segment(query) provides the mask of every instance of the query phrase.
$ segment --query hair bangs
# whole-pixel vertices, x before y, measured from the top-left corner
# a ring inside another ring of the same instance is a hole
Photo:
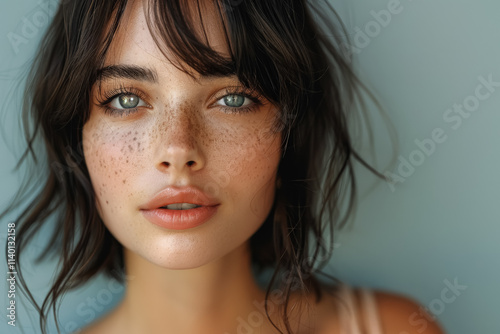
[[[316,82],[317,72],[323,73],[327,70],[316,66],[322,62],[312,63],[307,50],[314,49],[310,42],[314,36],[305,36],[297,32],[295,27],[310,25],[305,4],[293,3],[283,7],[276,4],[276,0],[260,2],[248,2],[241,0],[196,0],[190,1],[172,0],[166,1],[150,0],[143,3],[149,30],[153,39],[167,60],[179,69],[192,76],[226,76],[235,75],[244,86],[257,92],[279,108],[280,114],[275,123],[275,131],[290,130],[295,120],[308,110],[307,103],[316,100],[310,96],[321,92]],[[117,25],[123,24],[123,6],[131,4],[126,0],[121,0],[117,14],[105,39],[107,48],[116,31]],[[215,45],[210,39],[214,34],[214,29],[220,29],[220,37]]]
[[[147,23],[154,41],[167,59],[179,69],[193,76],[192,70],[203,76],[227,76],[236,74],[235,62],[232,56],[230,41],[226,27],[223,7],[216,1],[185,1],[175,0],[169,1],[151,0],[145,3],[145,12],[149,19]],[[217,28],[221,28],[226,45],[229,50],[229,54],[225,55],[210,44],[207,23],[207,15],[214,16],[210,19],[220,20]]]

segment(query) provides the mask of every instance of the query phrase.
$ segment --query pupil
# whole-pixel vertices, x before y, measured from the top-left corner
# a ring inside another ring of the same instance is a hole
[[[225,102],[227,106],[234,107],[239,107],[243,106],[245,99],[246,98],[240,95],[229,95],[224,98],[224,102]]]
[[[123,95],[119,97],[119,101],[120,105],[124,108],[135,108],[139,103],[139,99],[137,96],[133,95]]]

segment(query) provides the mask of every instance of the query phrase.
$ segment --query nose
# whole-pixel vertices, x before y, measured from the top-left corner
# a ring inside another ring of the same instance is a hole
[[[168,122],[161,122],[162,125],[159,130],[161,134],[160,136],[159,151],[157,163],[157,167],[161,172],[178,173],[186,173],[198,171],[204,167],[205,163],[205,159],[201,147],[198,142],[199,132],[199,126],[196,126],[195,116],[181,112],[169,116]]]
[[[159,165],[159,169],[163,171],[180,172],[184,170],[196,171],[202,169],[204,164],[199,154],[196,153],[195,150],[190,149],[186,149],[179,147],[172,147],[168,148],[164,158]]]

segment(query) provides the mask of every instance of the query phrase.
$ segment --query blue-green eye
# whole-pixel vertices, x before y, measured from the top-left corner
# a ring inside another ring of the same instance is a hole
[[[110,103],[110,107],[114,109],[120,110],[127,109],[132,109],[143,106],[147,106],[147,104],[135,94],[122,94],[120,95],[115,97]]]
[[[234,94],[230,94],[232,95],[227,95],[222,98],[218,101],[218,104],[224,106],[224,107],[237,108],[245,107],[252,103],[252,101],[248,98],[242,95]]]

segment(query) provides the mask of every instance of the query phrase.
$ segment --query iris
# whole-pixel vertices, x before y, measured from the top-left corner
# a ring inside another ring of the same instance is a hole
[[[227,106],[232,107],[240,107],[244,105],[245,101],[245,97],[240,95],[226,95],[228,96],[224,97],[224,102]]]
[[[138,106],[140,100],[139,97],[138,97],[134,95],[123,95],[119,97],[119,102],[120,106],[127,109],[134,108]]]

